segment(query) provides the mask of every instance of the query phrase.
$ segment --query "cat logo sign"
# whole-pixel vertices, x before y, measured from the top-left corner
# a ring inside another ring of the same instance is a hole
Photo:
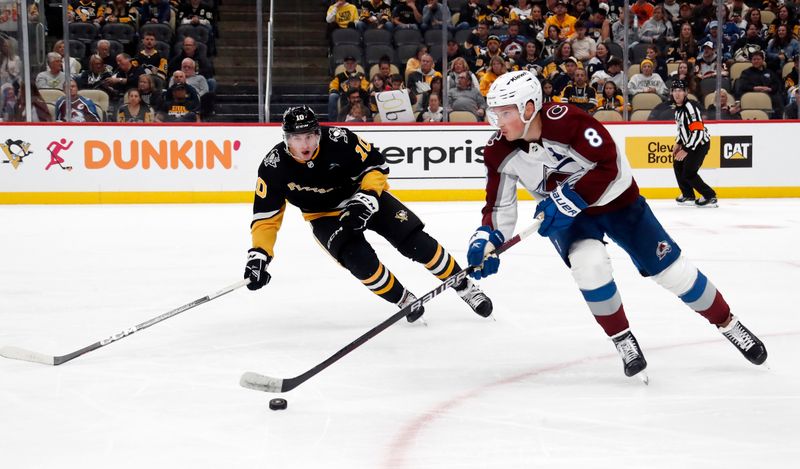
[[[725,168],[752,168],[753,164],[753,151],[752,136],[723,136],[721,139],[721,150],[720,167]]]

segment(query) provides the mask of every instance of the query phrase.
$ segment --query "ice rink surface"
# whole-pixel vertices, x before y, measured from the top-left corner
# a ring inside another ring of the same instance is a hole
[[[800,323],[797,294],[800,277],[800,199],[769,200],[722,200],[720,209],[681,208],[668,201],[652,201],[655,213],[691,260],[715,283],[744,323],[764,340],[769,352],[769,370],[749,364],[712,326],[655,283],[639,276],[622,250],[610,247],[616,278],[631,324],[649,362],[650,386],[623,376],[621,361],[590,313],[549,241],[533,235],[503,255],[500,273],[481,284],[494,301],[496,321],[479,318],[450,290],[426,305],[427,327],[400,322],[287,395],[288,410],[269,411],[268,400],[278,396],[240,388],[238,380],[244,370],[288,378],[306,371],[396,311],[370,293],[318,248],[298,211],[290,207],[279,236],[270,285],[257,292],[239,290],[57,367],[0,358],[0,467],[5,468],[370,468],[794,468],[800,459]],[[66,354],[240,280],[249,240],[249,205],[0,206],[4,242],[0,244],[0,343],[56,355]],[[410,203],[431,232],[463,263],[468,237],[479,224],[480,203]],[[370,236],[381,258],[404,284],[420,295],[439,283],[421,267],[401,257],[383,239]],[[533,203],[522,203],[518,229],[531,219]]]

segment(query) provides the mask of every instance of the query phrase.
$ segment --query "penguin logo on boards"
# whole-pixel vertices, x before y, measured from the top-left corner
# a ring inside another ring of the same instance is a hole
[[[25,157],[29,156],[33,153],[30,149],[31,144],[20,140],[7,139],[4,143],[0,143],[0,147],[5,155],[6,159],[1,162],[4,163],[10,163],[14,169],[17,169],[21,163],[22,164]]]

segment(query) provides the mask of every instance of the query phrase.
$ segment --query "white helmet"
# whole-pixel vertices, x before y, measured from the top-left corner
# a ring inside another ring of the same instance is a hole
[[[490,110],[494,107],[509,105],[517,105],[521,119],[526,125],[525,130],[527,134],[528,127],[542,107],[542,93],[541,86],[534,73],[526,70],[520,70],[506,73],[498,77],[491,86],[487,96],[487,103],[489,120],[492,125],[497,127],[497,115]],[[525,107],[528,101],[533,101],[534,107],[534,112],[528,121],[524,119]]]

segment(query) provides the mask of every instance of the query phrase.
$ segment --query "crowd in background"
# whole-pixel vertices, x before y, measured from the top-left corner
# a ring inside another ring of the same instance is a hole
[[[691,96],[715,119],[717,73],[721,74],[720,108],[722,119],[755,118],[762,116],[770,119],[797,118],[799,36],[798,5],[776,0],[727,0],[723,6],[721,26],[717,19],[717,0],[632,0],[628,12],[620,0],[448,0],[449,9],[440,0],[340,0],[330,2],[326,15],[333,58],[337,56],[339,29],[354,29],[363,35],[363,54],[350,53],[333,62],[335,76],[329,85],[329,120],[370,120],[378,113],[374,94],[391,89],[406,89],[419,121],[441,121],[444,112],[469,113],[479,122],[485,115],[485,96],[494,80],[507,71],[524,69],[534,71],[542,84],[545,101],[571,102],[591,113],[645,110],[649,119],[670,120],[674,112],[668,91],[671,81],[680,78],[688,83]],[[369,31],[382,29],[391,33],[395,50],[376,59],[370,52]],[[400,39],[409,36],[408,30],[418,31],[420,42],[414,54],[406,59]],[[447,70],[443,74],[440,32],[443,25],[447,28]],[[627,46],[630,68],[623,74],[623,51],[626,22],[628,26]],[[721,38],[721,68],[717,64],[717,38]],[[448,81],[448,99],[443,96],[442,80]],[[748,114],[752,109],[764,114]]]

